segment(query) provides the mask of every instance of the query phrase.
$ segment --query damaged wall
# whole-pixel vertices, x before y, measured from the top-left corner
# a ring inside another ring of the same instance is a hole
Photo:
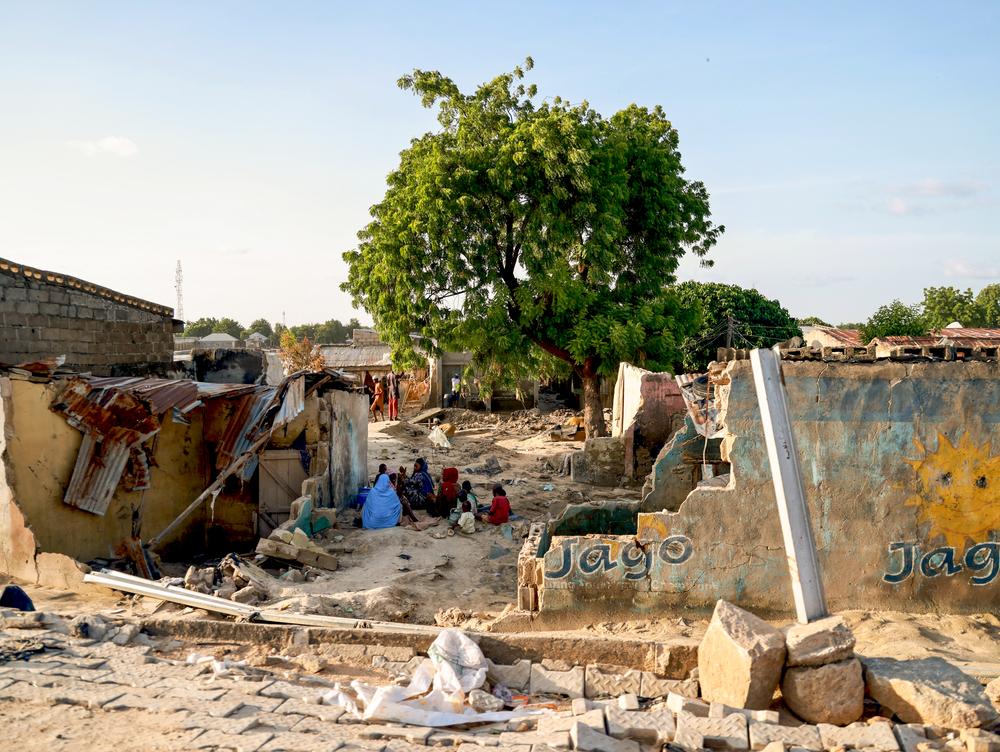
[[[0,313],[4,334],[0,341],[0,362],[12,365],[62,355],[66,356],[65,367],[88,371],[98,375],[138,372],[153,366],[167,366],[173,359],[173,333],[182,323],[174,323],[172,309],[132,297],[73,277],[35,269],[0,258]]]
[[[643,478],[649,473],[655,459],[669,438],[682,426],[686,409],[684,401],[672,374],[661,372],[652,372],[627,363],[621,363],[614,387],[612,429],[612,437],[624,437],[624,476],[629,479]]]
[[[351,498],[357,495],[358,488],[367,484],[368,416],[369,401],[366,394],[342,391],[332,391],[327,393],[330,427],[328,480],[329,486],[329,499],[326,505],[335,507],[339,510],[345,509]]]
[[[993,362],[904,362],[848,363],[783,361],[784,378],[828,603],[832,610],[873,607],[918,611],[1000,613],[1000,386],[1000,364]],[[720,597],[759,612],[792,613],[792,597],[766,451],[749,361],[738,361],[728,367],[733,382],[720,393],[726,435],[722,454],[733,463],[728,487],[698,487],[676,512],[639,513],[636,536],[590,535],[555,536],[536,570],[542,614],[571,614],[585,604],[602,611],[650,612],[669,607],[710,608]]]
[[[165,419],[157,436],[149,490],[128,492],[118,487],[103,517],[65,504],[62,500],[77,458],[83,435],[49,408],[58,392],[57,385],[3,379],[11,396],[4,399],[4,428],[7,440],[4,464],[6,483],[2,489],[15,501],[4,503],[0,514],[23,514],[41,551],[62,553],[82,561],[115,557],[114,545],[131,537],[133,510],[141,509],[141,538],[148,539],[167,526],[210,482],[207,452],[203,437],[202,410],[190,413],[190,426]],[[201,550],[206,537],[199,533],[194,541],[186,533],[202,529],[211,522],[211,509],[207,504],[190,518],[176,537],[162,549],[167,556],[178,550],[180,540],[187,549]],[[244,526],[250,531],[253,510],[249,507],[241,514],[232,508],[232,498],[220,497],[216,504],[220,526],[225,516],[227,527],[237,530]]]

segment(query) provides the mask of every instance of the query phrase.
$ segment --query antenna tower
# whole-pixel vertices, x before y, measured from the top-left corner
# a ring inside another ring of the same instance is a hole
[[[181,261],[177,260],[175,276],[175,286],[176,296],[175,317],[180,320],[184,321],[183,298],[183,275]]]

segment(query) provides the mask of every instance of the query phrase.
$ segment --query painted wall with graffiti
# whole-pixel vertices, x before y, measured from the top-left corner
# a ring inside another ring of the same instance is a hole
[[[870,608],[1000,613],[1000,364],[993,362],[906,362],[842,363],[785,361],[782,365],[824,583],[831,609]],[[601,604],[609,611],[655,611],[667,607],[710,608],[719,597],[766,612],[790,613],[792,600],[771,478],[749,362],[739,361],[729,365],[732,382],[721,402],[726,433],[722,451],[733,469],[725,487],[697,487],[676,512],[638,513],[635,535],[552,535],[536,560],[541,612],[573,610],[583,600]]]

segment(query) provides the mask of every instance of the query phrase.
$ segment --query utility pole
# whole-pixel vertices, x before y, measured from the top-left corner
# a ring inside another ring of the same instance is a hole
[[[734,319],[731,315],[727,315],[727,322],[726,347],[728,349],[732,347],[733,336],[734,332]]]
[[[178,259],[176,263],[175,281],[176,302],[174,316],[179,320],[184,320],[183,297],[183,275],[181,261]]]

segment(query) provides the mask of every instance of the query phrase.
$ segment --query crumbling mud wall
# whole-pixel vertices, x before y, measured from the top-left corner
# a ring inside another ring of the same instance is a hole
[[[832,609],[873,608],[964,613],[1000,611],[1000,364],[993,362],[898,362],[850,363],[785,361],[782,368],[828,604]],[[709,609],[719,597],[763,613],[790,614],[792,596],[766,451],[749,361],[730,364],[731,385],[720,393],[724,426],[723,457],[732,463],[728,486],[695,488],[676,512],[639,513],[635,536],[585,534],[541,536],[533,568],[524,565],[522,586],[535,587],[541,615],[605,612],[661,613],[664,608]]]
[[[181,322],[174,323],[172,309],[132,297],[73,277],[35,269],[0,258],[0,314],[3,320],[4,337],[0,337],[0,362],[12,365],[62,355],[66,356],[65,366],[102,375],[148,371],[152,367],[167,367],[173,359],[173,333]]]
[[[702,478],[704,465],[710,465],[715,473],[728,472],[728,463],[723,463],[721,455],[721,440],[714,438],[707,438],[698,433],[693,420],[690,416],[685,416],[684,424],[663,447],[653,463],[643,488],[641,510],[645,512],[676,511]]]
[[[343,391],[332,391],[327,393],[330,425],[329,460],[329,503],[323,505],[335,507],[341,511],[346,508],[351,498],[356,495],[359,487],[365,485],[367,480],[368,416],[369,401],[366,394]]]
[[[643,478],[649,473],[655,458],[672,435],[682,426],[686,412],[683,398],[672,374],[653,372],[622,362],[614,388],[612,430],[612,437],[622,437],[624,444],[624,476],[629,479]]]
[[[49,408],[59,388],[52,384],[40,384],[22,380],[0,379],[6,395],[3,400],[3,427],[6,439],[0,515],[11,521],[21,519],[29,527],[33,543],[41,551],[63,554],[81,561],[115,557],[114,548],[131,537],[134,514],[138,513],[140,537],[147,540],[165,528],[210,482],[207,452],[204,441],[203,410],[192,411],[189,425],[165,420],[156,439],[155,462],[151,468],[150,489],[130,492],[118,487],[103,517],[65,504],[62,499],[73,471],[83,435]],[[190,535],[213,524],[252,532],[252,509],[233,510],[230,495],[220,495],[213,510],[210,503],[194,514],[162,551],[166,555],[203,550],[205,534]],[[2,570],[15,576],[20,554]]]

